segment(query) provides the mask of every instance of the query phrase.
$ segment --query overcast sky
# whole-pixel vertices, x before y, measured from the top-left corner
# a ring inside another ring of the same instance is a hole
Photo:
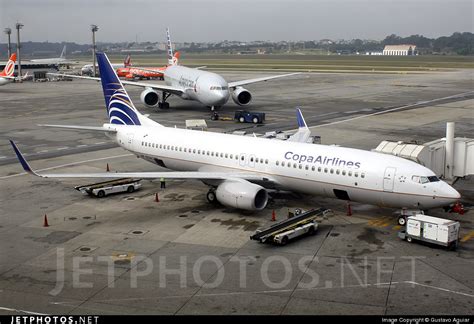
[[[189,41],[199,42],[206,41],[235,40],[249,41],[254,40],[292,40],[351,39],[355,38],[380,40],[390,34],[405,36],[420,34],[429,37],[447,36],[457,31],[473,31],[473,0],[203,0],[197,1],[183,0],[5,0],[0,0],[0,28],[13,27],[18,20],[25,25],[22,34],[22,41],[68,41],[80,43],[90,43],[89,24],[95,24],[99,26],[97,41],[133,41],[137,38],[141,41],[165,41],[165,26],[170,26],[173,40],[178,42]],[[0,42],[5,43],[7,38],[2,34]]]

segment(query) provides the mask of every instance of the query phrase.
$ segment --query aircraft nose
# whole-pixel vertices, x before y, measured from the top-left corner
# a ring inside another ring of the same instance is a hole
[[[225,104],[227,101],[229,97],[229,95],[228,91],[223,90],[221,91],[216,91],[216,93],[214,95],[216,100],[215,101],[219,104],[215,104],[219,106]]]
[[[458,191],[448,184],[444,182],[442,182],[442,189],[441,191],[443,196],[451,200],[452,200],[452,202],[459,200],[461,197],[460,193]]]

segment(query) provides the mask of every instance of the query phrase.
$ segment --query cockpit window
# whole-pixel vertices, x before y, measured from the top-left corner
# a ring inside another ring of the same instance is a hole
[[[423,184],[431,182],[435,182],[440,181],[438,177],[436,176],[412,176],[412,181],[414,182]]]
[[[223,87],[219,86],[212,86],[211,85],[210,90],[228,90],[228,87],[226,86],[221,86]]]

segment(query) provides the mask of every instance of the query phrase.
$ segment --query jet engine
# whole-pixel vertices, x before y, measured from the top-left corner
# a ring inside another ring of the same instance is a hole
[[[217,200],[222,204],[226,206],[241,209],[254,211],[263,209],[266,207],[268,200],[268,193],[263,187],[246,181],[225,181],[219,185],[215,191]]]
[[[150,88],[145,88],[140,95],[140,99],[141,101],[146,107],[151,108],[157,107],[157,106],[159,102],[159,94],[154,90]]]
[[[250,104],[252,97],[251,93],[246,89],[242,87],[236,87],[232,93],[232,98],[235,103],[241,106],[245,106]]]

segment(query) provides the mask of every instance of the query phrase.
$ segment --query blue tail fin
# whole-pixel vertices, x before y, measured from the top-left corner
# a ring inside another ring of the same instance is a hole
[[[97,53],[97,58],[103,90],[109,121],[112,124],[129,125],[141,125],[139,113],[134,106],[128,94],[122,84],[115,71],[112,67],[108,58],[105,53]]]

